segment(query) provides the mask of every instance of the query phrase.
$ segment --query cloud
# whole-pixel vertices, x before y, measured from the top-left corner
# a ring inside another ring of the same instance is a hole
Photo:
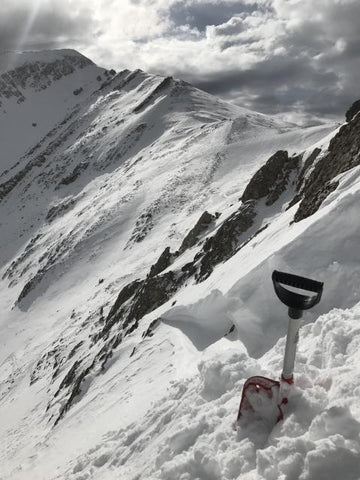
[[[65,47],[76,48],[100,65],[117,68],[141,68],[150,72],[181,77],[208,91],[245,106],[267,113],[278,115],[281,111],[288,116],[298,115],[300,119],[338,118],[360,94],[358,87],[360,80],[360,33],[358,27],[360,4],[357,0],[317,0],[316,6],[312,0],[124,0],[114,0],[10,0],[3,0],[4,4],[0,21],[0,50],[12,49],[22,42],[25,48]],[[34,4],[37,8],[34,16]]]
[[[253,4],[249,4],[245,1],[234,1],[229,2],[209,1],[177,1],[170,5],[167,14],[172,22],[176,25],[187,25],[192,28],[196,28],[199,32],[204,32],[209,25],[224,25],[235,16],[245,12],[251,12],[256,8]]]
[[[68,9],[64,8],[66,3],[59,0],[37,0],[30,2],[23,0],[2,0],[2,13],[0,17],[0,51],[24,49],[58,48],[72,43],[87,44],[92,36],[101,27],[97,23],[90,8],[85,4],[73,5]]]

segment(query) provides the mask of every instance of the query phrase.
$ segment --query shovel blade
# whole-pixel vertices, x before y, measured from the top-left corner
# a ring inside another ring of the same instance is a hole
[[[280,382],[275,380],[260,376],[255,376],[249,378],[245,383],[243,387],[241,399],[237,419],[237,423],[242,418],[250,419],[255,417],[260,418],[267,423],[275,423],[282,419],[283,417],[282,411],[279,405]]]

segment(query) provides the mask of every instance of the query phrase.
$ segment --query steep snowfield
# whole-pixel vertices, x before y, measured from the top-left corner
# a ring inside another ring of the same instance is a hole
[[[38,142],[58,123],[64,120],[71,112],[79,102],[98,89],[101,83],[97,77],[105,81],[104,69],[98,67],[77,52],[70,50],[61,50],[57,51],[31,52],[14,55],[0,54],[0,143],[1,147],[0,166],[0,174],[14,165],[30,146],[34,145]]]
[[[214,290],[204,299],[188,306],[152,313],[148,320],[161,314],[163,321],[152,338],[145,341],[126,369],[126,387],[112,377],[111,389],[118,389],[110,409],[112,416],[101,407],[101,399],[94,399],[85,412],[75,412],[81,421],[78,431],[100,429],[106,421],[108,430],[87,452],[71,462],[66,473],[52,476],[58,461],[58,451],[63,443],[77,449],[79,437],[72,443],[73,430],[66,432],[66,418],[51,451],[52,463],[48,466],[48,444],[32,464],[36,475],[52,478],[80,479],[143,478],[166,479],[308,479],[358,479],[360,468],[360,412],[358,398],[360,390],[359,352],[360,338],[360,309],[358,285],[359,261],[354,248],[360,233],[356,215],[360,192],[359,168],[344,176],[340,190],[305,228],[305,233],[279,250],[274,232],[270,232],[252,249],[261,251],[263,241],[274,251],[258,266],[255,252],[251,272],[229,289],[228,275],[233,275],[243,263],[239,254],[221,268],[229,274],[218,278],[216,284],[224,293]],[[294,268],[295,264],[304,275],[315,271],[316,277],[325,281],[325,291],[319,310],[331,311],[317,318],[317,312],[306,314],[306,325],[302,329],[295,371],[296,385],[285,412],[285,420],[271,429],[260,422],[240,427],[236,433],[232,429],[244,380],[255,373],[278,379],[281,370],[285,343],[283,337],[259,359],[250,354],[243,341],[242,328],[248,332],[247,338],[256,337],[260,346],[267,345],[269,330],[276,330],[278,337],[286,330],[286,310],[272,294],[269,272],[275,267]],[[228,327],[229,316],[238,325],[241,340],[232,335],[222,338]],[[151,391],[159,392],[170,373],[173,380],[160,400]],[[184,290],[179,297],[184,301],[198,297],[197,292]],[[106,377],[96,385],[97,396],[109,385]],[[135,387],[133,371],[139,369],[140,383]],[[349,309],[330,309],[335,305],[349,305]],[[144,402],[149,409],[144,416]],[[161,364],[161,379],[157,376]],[[86,425],[90,416],[92,426]],[[209,288],[209,280],[202,285]]]
[[[287,149],[290,155],[304,151],[303,164],[316,146],[325,151],[336,130],[334,125],[301,129],[223,102],[180,81],[127,71],[108,77],[104,85],[96,79],[99,68],[89,65],[54,83],[47,89],[27,95],[30,99],[8,109],[18,123],[32,111],[31,101],[43,104],[43,94],[62,105],[53,116],[42,112],[38,119],[49,118],[49,128],[38,137],[25,135],[19,151],[14,148],[0,184],[1,242],[0,399],[1,479],[181,479],[338,479],[358,480],[360,468],[359,411],[357,399],[360,389],[358,316],[360,312],[358,241],[359,166],[338,177],[339,184],[314,215],[291,225],[297,206],[285,210],[294,192],[292,186],[272,208],[261,202],[253,232],[268,225],[200,284],[190,278],[169,300],[141,319],[137,328],[115,347],[101,372],[90,368],[68,410],[57,420],[69,397],[62,391],[72,383],[71,370],[90,363],[105,340],[95,341],[120,290],[135,279],[143,278],[167,245],[174,252],[205,210],[222,213],[207,232],[215,232],[239,206],[239,199],[253,174],[277,150]],[[249,375],[260,374],[279,378],[286,328],[286,311],[273,294],[270,278],[273,268],[304,274],[326,282],[322,304],[305,316],[296,369],[296,386],[284,421],[270,431],[258,424],[232,431],[243,382]],[[165,272],[191,261],[200,248],[196,245],[179,256]],[[85,85],[84,92],[74,96],[72,90]],[[234,323],[237,332],[227,334]]]

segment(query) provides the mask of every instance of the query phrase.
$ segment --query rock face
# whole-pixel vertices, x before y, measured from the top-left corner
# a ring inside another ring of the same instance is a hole
[[[208,228],[211,223],[215,220],[216,216],[209,213],[209,212],[205,211],[201,216],[196,224],[189,232],[184,239],[180,247],[179,252],[183,252],[187,249],[193,247],[197,242],[199,238]]]
[[[291,208],[294,205],[299,202],[302,198],[302,192],[303,192],[305,176],[313,165],[316,159],[321,152],[321,148],[315,148],[308,158],[306,160],[304,165],[299,174],[296,187],[296,192],[297,192],[293,198],[289,203],[287,209]]]
[[[61,180],[57,188],[58,188],[63,185],[66,186],[72,183],[80,176],[82,171],[87,169],[86,168],[88,167],[89,163],[88,161],[83,161],[78,165],[74,168],[72,172]]]
[[[168,88],[172,85],[173,81],[173,77],[166,77],[145,99],[145,100],[135,107],[133,112],[135,113],[139,113],[141,111],[159,95],[163,90]]]
[[[199,263],[199,271],[196,275],[197,281],[203,281],[211,274],[215,266],[231,257],[238,249],[241,236],[253,225],[256,215],[256,211],[255,207],[256,203],[254,200],[248,200],[220,226],[214,236],[208,238],[205,243],[201,252],[196,256],[194,260],[200,257]]]
[[[26,88],[31,88],[36,91],[40,91],[46,89],[53,82],[73,73],[79,68],[81,69],[89,65],[93,65],[92,61],[77,53],[71,54],[69,50],[69,53],[51,62],[47,61],[38,61],[24,64],[4,73],[0,77],[0,106],[1,104],[1,98],[6,99],[13,97],[17,98],[18,104],[26,100],[22,90]]]
[[[177,255],[170,252],[170,247],[166,247],[155,264],[151,266],[150,271],[148,276],[151,277],[155,276],[162,272],[164,270],[171,265],[172,261],[176,256]]]
[[[292,171],[298,169],[301,158],[300,156],[296,156],[289,158],[287,151],[279,150],[271,157],[270,157],[266,164],[257,171],[250,181],[245,190],[241,199],[244,203],[245,202],[251,199],[256,200],[266,197],[265,204],[269,206],[273,204],[287,188],[288,182]]]
[[[353,118],[360,110],[360,100],[356,100],[347,111],[346,114],[346,121],[349,122],[353,119]]]
[[[333,179],[338,175],[360,164],[360,116],[358,115],[349,123],[343,126],[335,137],[330,141],[328,153],[324,157],[320,159],[307,179],[301,192],[302,200],[294,217],[294,221],[298,222],[316,212],[329,194],[337,188],[338,183]]]

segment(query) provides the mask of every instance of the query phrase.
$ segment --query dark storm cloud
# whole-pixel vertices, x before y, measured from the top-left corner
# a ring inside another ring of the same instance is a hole
[[[333,72],[321,72],[304,63],[288,62],[276,69],[274,65],[269,65],[272,61],[262,62],[255,68],[243,71],[236,70],[226,72],[199,82],[193,81],[196,86],[210,93],[234,100],[241,105],[264,113],[273,114],[299,109],[303,112],[314,115],[331,117],[343,115],[344,111],[360,94],[355,88],[351,90],[337,88],[337,75]]]
[[[266,88],[271,89],[282,87],[289,84],[295,88],[302,82],[321,83],[330,83],[336,81],[336,75],[332,72],[322,72],[316,71],[305,59],[292,59],[287,57],[279,56],[266,60],[261,61],[250,69],[246,70],[235,70],[221,73],[211,78],[198,82],[194,79],[198,86],[203,89],[215,94],[222,94],[243,88],[258,89]]]
[[[225,72],[199,81],[192,80],[198,87],[212,94],[238,97],[239,103],[244,102],[250,107],[265,113],[277,113],[285,111],[300,103],[305,113],[320,114],[342,114],[344,107],[344,101],[350,102],[352,95],[345,95],[334,87],[338,79],[335,72],[318,70],[305,59],[295,59],[279,56],[258,63],[249,70],[234,70]]]

